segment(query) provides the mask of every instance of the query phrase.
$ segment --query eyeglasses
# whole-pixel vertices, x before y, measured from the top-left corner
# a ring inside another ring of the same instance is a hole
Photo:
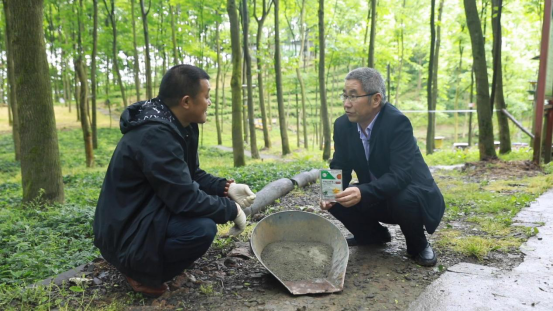
[[[348,100],[352,103],[356,102],[357,99],[361,97],[365,97],[374,95],[378,93],[378,92],[379,91],[364,95],[352,95],[340,94],[340,100],[346,102],[344,101]]]

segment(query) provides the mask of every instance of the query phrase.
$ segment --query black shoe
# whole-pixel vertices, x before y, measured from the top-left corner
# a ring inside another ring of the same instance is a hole
[[[346,240],[348,244],[348,246],[369,245],[374,245],[383,244],[387,243],[391,241],[391,236],[387,228],[385,227],[381,227],[383,228],[376,231],[376,232],[367,239],[363,240],[361,243],[356,240],[355,237],[351,236],[350,237],[346,237]]]
[[[422,266],[429,267],[435,266],[437,262],[437,257],[430,244],[426,244],[428,245],[420,252],[416,255],[412,256],[413,260],[418,264]]]

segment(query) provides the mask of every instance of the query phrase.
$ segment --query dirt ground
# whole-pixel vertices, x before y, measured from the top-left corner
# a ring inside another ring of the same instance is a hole
[[[405,240],[398,226],[388,225],[393,241],[383,246],[351,247],[343,292],[336,294],[293,296],[260,264],[251,251],[247,242],[236,242],[224,248],[213,247],[187,271],[170,282],[171,291],[156,299],[145,298],[132,292],[130,287],[119,273],[100,258],[84,270],[89,277],[94,278],[94,283],[87,290],[91,296],[95,293],[95,300],[92,304],[98,307],[108,305],[115,299],[122,301],[132,310],[313,310],[403,310],[434,280],[448,267],[460,262],[471,262],[506,269],[515,268],[523,259],[523,254],[519,251],[507,253],[494,251],[481,261],[442,249],[434,247],[438,256],[438,266],[431,268],[418,266],[406,256]],[[472,181],[524,177],[543,173],[538,168],[527,162],[498,162],[493,165],[486,163],[468,163],[461,169],[467,173],[467,178]],[[312,185],[300,190],[294,191],[269,208],[272,212],[286,210],[302,210],[315,213],[330,220],[340,228],[345,236],[350,233],[328,213],[317,208],[319,185]],[[461,230],[472,230],[461,221],[452,225]],[[253,221],[259,221],[264,215],[256,214]],[[440,170],[434,176],[440,179]],[[428,238],[432,244],[432,235]]]

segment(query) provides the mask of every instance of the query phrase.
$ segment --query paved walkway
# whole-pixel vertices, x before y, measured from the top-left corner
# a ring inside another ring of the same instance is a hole
[[[460,263],[449,268],[440,278],[435,281],[409,306],[408,310],[440,311],[447,310],[495,310],[553,310],[553,190],[549,190],[528,207],[522,210],[514,219],[514,225],[520,225],[538,227],[539,233],[522,245],[520,249],[526,256],[522,263],[511,271],[505,271],[490,267],[465,263]]]

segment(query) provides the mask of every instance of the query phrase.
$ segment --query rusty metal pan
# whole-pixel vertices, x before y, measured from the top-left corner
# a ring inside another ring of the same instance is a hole
[[[349,255],[349,250],[345,239],[338,228],[325,218],[312,213],[297,211],[285,211],[270,215],[261,220],[254,229],[252,233],[251,242],[252,249],[256,257],[270,273],[274,276],[294,295],[338,292],[343,290],[345,276]],[[303,242],[305,241],[326,243],[332,247],[333,251],[330,270],[326,278],[321,278],[309,280],[293,281],[283,281],[280,277],[270,270],[262,260],[261,255],[265,247],[271,243],[279,241]]]

